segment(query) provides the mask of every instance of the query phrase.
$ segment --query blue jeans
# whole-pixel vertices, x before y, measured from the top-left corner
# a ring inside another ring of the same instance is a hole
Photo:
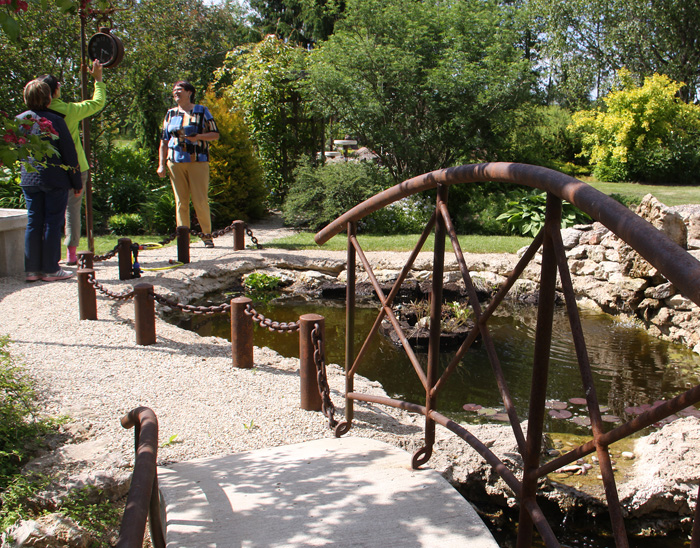
[[[22,187],[27,208],[28,219],[25,235],[25,272],[34,272],[53,273],[59,270],[59,261],[61,257],[61,242],[69,191],[65,189],[55,189],[45,190],[35,187]]]

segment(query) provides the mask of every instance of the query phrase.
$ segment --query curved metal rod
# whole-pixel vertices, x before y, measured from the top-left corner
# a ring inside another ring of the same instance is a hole
[[[135,427],[135,446],[136,454],[131,484],[122,520],[117,548],[142,548],[147,518],[150,517],[150,531],[153,548],[165,548],[165,528],[161,518],[161,511],[157,477],[158,422],[155,414],[149,407],[139,407],[131,411],[120,420],[124,428]]]
[[[431,172],[405,181],[378,194],[351,209],[316,234],[315,241],[321,245],[342,231],[349,221],[355,222],[369,214],[405,197],[434,188],[440,183],[447,185],[493,181],[518,184],[548,192],[571,203],[601,223],[636,250],[639,254],[656,268],[685,296],[700,306],[700,284],[695,283],[700,277],[700,262],[652,225],[618,202],[587,184],[574,178],[547,168],[524,164],[502,162],[465,165]]]

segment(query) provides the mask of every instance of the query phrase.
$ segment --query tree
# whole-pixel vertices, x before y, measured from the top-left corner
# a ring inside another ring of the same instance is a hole
[[[518,47],[520,36],[508,12],[492,2],[469,0],[463,2],[354,0],[347,3],[344,19],[337,24],[335,35],[312,52],[309,68],[311,93],[317,108],[364,145],[375,151],[397,181],[424,172],[483,157],[493,157],[493,134],[507,122],[508,113],[519,103],[531,100],[535,79],[529,61]]]
[[[283,40],[287,40],[308,47],[325,40],[333,34],[335,22],[341,17],[345,7],[345,0],[249,0],[250,7],[256,12],[252,19],[255,26],[264,34],[272,34]]]
[[[232,50],[227,56],[222,68],[217,71],[214,87],[217,92],[231,99],[238,109],[242,112],[263,167],[266,186],[270,190],[272,203],[278,205],[282,203],[292,182],[295,168],[304,160],[312,160],[322,143],[319,120],[302,95],[302,84],[306,76],[307,51],[287,44],[273,36],[268,36],[260,43]]]
[[[27,12],[30,8],[29,2],[22,0],[5,0],[0,8],[0,29],[7,39],[13,42],[19,41],[22,33],[21,23],[23,12]],[[75,12],[79,3],[75,0],[55,0],[53,4],[65,13],[69,11]],[[47,5],[46,1],[40,3],[35,0],[30,0],[32,11],[46,11]]]
[[[117,68],[114,83],[120,86],[116,93],[117,101],[111,103],[116,111],[107,110],[108,115],[113,113],[115,125],[136,137],[139,146],[150,150],[156,154],[162,121],[166,109],[172,106],[171,88],[174,82],[182,79],[190,81],[198,90],[197,98],[203,97],[216,69],[224,60],[227,51],[249,39],[250,31],[244,24],[244,14],[241,8],[230,0],[222,3],[208,5],[202,0],[142,0],[135,5],[133,10],[120,13],[115,23],[124,35],[125,51],[124,62]]]
[[[684,84],[675,82],[662,74],[646,78],[642,86],[638,86],[628,71],[621,71],[619,76],[622,83],[621,89],[612,92],[604,98],[605,109],[576,112],[573,116],[574,127],[582,136],[583,153],[595,167],[594,174],[600,180],[618,181],[639,180],[650,182],[699,183],[700,179],[700,105],[689,105],[678,99],[678,93]]]
[[[624,67],[631,71],[640,80],[655,73],[668,75],[672,80],[686,83],[680,94],[686,102],[699,99],[700,75],[697,68],[700,64],[700,4],[695,0],[530,0],[529,10],[533,17],[533,25],[540,33],[551,100],[581,108],[592,98],[602,97],[614,87],[616,71]]]

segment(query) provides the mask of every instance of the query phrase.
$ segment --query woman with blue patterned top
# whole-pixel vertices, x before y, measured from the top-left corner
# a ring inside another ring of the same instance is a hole
[[[194,207],[203,235],[203,241],[206,247],[214,247],[211,232],[211,219],[208,196],[209,178],[209,142],[219,139],[218,128],[208,108],[195,103],[195,88],[187,81],[177,81],[173,89],[173,97],[177,105],[166,113],[163,125],[159,156],[158,176],[163,177],[168,173],[175,196],[177,226],[190,227],[190,198]]]

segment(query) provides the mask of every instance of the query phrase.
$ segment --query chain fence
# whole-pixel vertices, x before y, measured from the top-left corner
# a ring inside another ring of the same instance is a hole
[[[233,231],[237,222],[235,221],[225,228],[214,231],[210,234],[206,234],[200,231],[190,229],[190,234],[203,239],[210,237],[215,238],[225,235]],[[102,255],[93,255],[93,261],[99,262],[111,259],[118,254],[119,243],[113,249]],[[251,240],[254,246],[258,249],[264,248],[248,225],[244,224],[245,233]],[[177,232],[168,235],[158,242],[158,246],[165,246],[177,238]],[[133,244],[140,250],[149,249],[149,244]]]
[[[324,341],[322,335],[323,331],[318,323],[315,323],[311,333],[311,338],[314,349],[313,357],[317,372],[317,381],[322,402],[321,407],[322,413],[328,418],[329,428],[334,429],[338,426],[338,422],[334,417],[335,411],[335,407],[330,397],[330,388],[327,379],[327,373],[325,359],[325,350]]]
[[[334,429],[337,437],[344,433],[346,423],[340,423],[334,418],[335,408],[330,396],[330,387],[328,383],[323,334],[323,330],[319,323],[315,323],[311,333],[311,340],[313,347],[313,359],[316,370],[317,385],[321,396],[321,411],[328,420],[329,428]],[[155,301],[162,305],[178,310],[185,314],[202,315],[212,315],[229,313],[232,307],[229,301],[218,305],[203,306],[184,304],[159,294],[150,287],[150,293]],[[249,316],[256,323],[272,332],[283,333],[295,333],[300,331],[300,322],[278,322],[268,318],[253,308],[250,303],[247,303],[244,310],[245,315]],[[136,292],[134,288],[119,293],[109,289],[97,281],[93,270],[87,277],[87,282],[103,295],[114,300],[125,301],[135,296]]]
[[[287,333],[293,333],[299,331],[300,327],[299,322],[277,322],[272,320],[257,312],[250,304],[246,305],[245,314],[252,317],[252,319],[262,327],[268,328],[267,329],[272,332]]]

